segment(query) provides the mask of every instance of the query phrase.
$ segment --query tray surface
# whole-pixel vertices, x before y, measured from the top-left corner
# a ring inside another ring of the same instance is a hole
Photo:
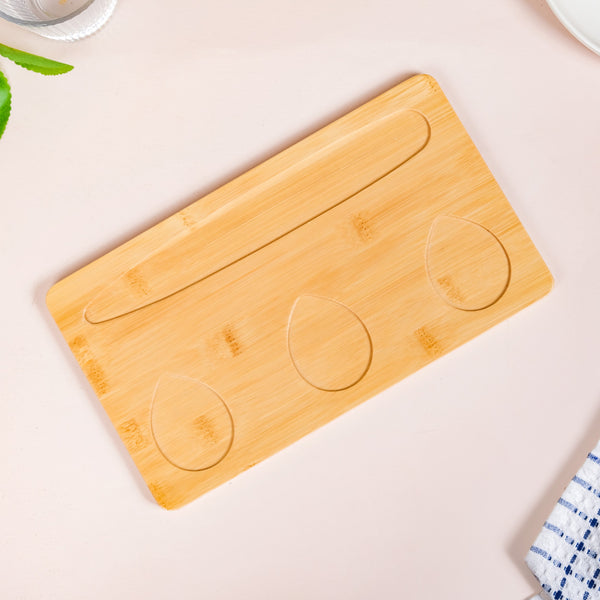
[[[246,173],[56,284],[48,293],[48,307],[157,502],[167,508],[177,508],[226,481],[537,300],[551,290],[552,276],[433,77],[419,74],[397,86]]]

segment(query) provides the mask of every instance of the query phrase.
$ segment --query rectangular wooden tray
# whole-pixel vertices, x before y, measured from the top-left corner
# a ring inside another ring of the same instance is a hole
[[[179,507],[231,478],[542,297],[552,288],[552,276],[433,77],[419,74],[397,86],[213,192],[51,287],[46,300],[50,311],[158,503],[169,509]]]

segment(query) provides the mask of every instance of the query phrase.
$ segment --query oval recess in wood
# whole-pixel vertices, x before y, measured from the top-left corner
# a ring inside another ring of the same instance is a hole
[[[458,309],[468,311],[482,310],[496,303],[507,289],[510,278],[510,263],[507,253],[499,240],[489,231],[477,223],[454,216],[441,216],[434,220],[429,233],[426,252],[426,266],[429,279],[434,289],[446,303]]]
[[[316,151],[311,152],[308,145],[302,160],[262,170],[266,173],[253,183],[245,183],[242,193],[230,193],[229,185],[187,208],[183,217],[169,219],[176,231],[162,242],[139,262],[102,287],[84,310],[84,318],[94,325],[131,313],[166,298],[241,260],[332,209],[388,175],[422,151],[430,140],[430,125],[425,116],[416,110],[390,107],[385,109],[394,111],[361,120],[362,126],[339,126],[348,133],[326,140],[324,131]]]
[[[164,374],[159,379],[156,386],[151,408],[151,425],[153,438],[160,451],[167,460],[180,469],[195,471],[207,469],[216,465],[226,456],[233,442],[234,427],[232,417],[226,404],[214,390],[201,382],[192,378],[171,374]]]
[[[368,370],[372,360],[372,344],[370,336],[364,324],[356,314],[343,304],[333,299],[310,295],[303,295],[297,299],[290,314],[288,328],[288,347],[291,360],[300,376],[314,387],[326,391],[337,391],[349,388],[362,379]]]

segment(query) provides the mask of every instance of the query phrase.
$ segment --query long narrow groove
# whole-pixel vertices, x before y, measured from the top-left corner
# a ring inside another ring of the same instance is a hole
[[[244,260],[283,238],[348,201],[387,177],[400,168],[421,152],[428,145],[431,135],[431,128],[428,120],[421,112],[414,109],[409,109],[419,114],[423,119],[427,128],[427,133],[423,145],[414,153],[398,164],[350,195],[296,225],[283,233],[278,235],[267,242],[261,245],[201,277],[179,288],[172,292],[141,306],[138,306],[128,311],[120,313],[113,317],[106,318],[96,321],[90,321],[87,316],[87,312],[89,305],[84,309],[83,316],[86,321],[93,325],[109,322],[129,315],[168,299],[185,290],[203,281]],[[90,304],[96,299],[94,297]]]

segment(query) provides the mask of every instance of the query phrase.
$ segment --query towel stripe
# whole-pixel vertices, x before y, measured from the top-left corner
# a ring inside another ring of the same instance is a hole
[[[544,524],[541,532],[529,551],[527,562],[530,568],[551,600],[600,600],[600,442],[595,449],[588,454],[584,465],[574,477]]]

